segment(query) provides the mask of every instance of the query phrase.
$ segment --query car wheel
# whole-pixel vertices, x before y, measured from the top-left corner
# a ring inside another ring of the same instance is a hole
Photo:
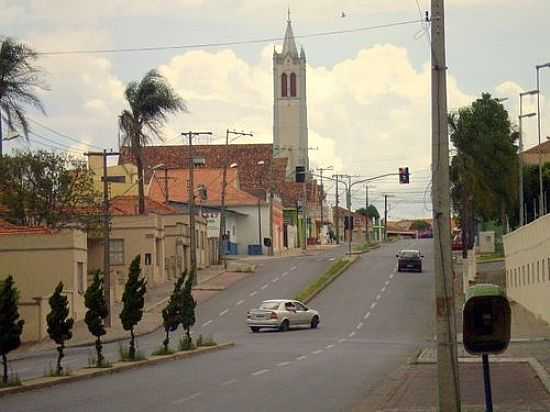
[[[258,333],[260,328],[258,327],[250,327],[251,331],[254,333]]]
[[[418,272],[421,273],[422,271],[422,267],[419,267]]]
[[[400,272],[402,271],[401,267],[398,267],[397,271]]]
[[[280,331],[283,332],[288,331],[289,329],[289,322],[288,320],[284,320],[281,324],[279,328]]]
[[[310,325],[312,329],[316,329],[318,327],[319,323],[319,318],[318,316],[314,316],[311,321],[311,323]]]

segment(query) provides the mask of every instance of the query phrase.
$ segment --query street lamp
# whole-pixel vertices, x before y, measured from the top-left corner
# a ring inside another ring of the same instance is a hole
[[[541,135],[541,126],[540,103],[540,77],[539,73],[540,69],[546,68],[550,68],[550,62],[540,65],[536,65],[537,83],[537,90],[539,91],[537,94],[537,105],[538,127],[538,143],[539,165],[539,217],[544,213],[542,206],[543,202],[543,190],[542,167],[542,158]]]
[[[523,148],[523,139],[522,122],[523,118],[533,117],[537,114],[533,112],[531,113],[523,114],[523,97],[531,95],[539,94],[539,90],[532,90],[520,93],[519,112],[519,117],[518,115],[519,123],[519,198],[520,208],[519,210],[520,226],[524,226],[524,200],[523,177],[523,160],[522,156]]]

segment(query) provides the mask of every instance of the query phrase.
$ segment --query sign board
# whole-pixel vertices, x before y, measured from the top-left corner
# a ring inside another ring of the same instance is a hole
[[[107,182],[116,183],[126,183],[126,176],[107,176]],[[102,181],[104,181],[104,177],[102,175],[101,180]]]
[[[208,214],[207,217],[207,234],[208,238],[215,238],[219,237],[220,225],[220,215],[218,214]]]

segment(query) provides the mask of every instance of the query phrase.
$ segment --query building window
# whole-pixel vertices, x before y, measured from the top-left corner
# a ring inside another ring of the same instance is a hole
[[[295,73],[291,73],[290,78],[290,93],[291,97],[296,97],[297,95],[296,75]]]
[[[281,81],[282,97],[288,97],[288,78],[286,73],[283,73],[281,77]]]
[[[196,229],[195,238],[195,243],[196,249],[199,249],[200,245],[199,231],[197,230]]]
[[[161,239],[157,239],[159,238],[155,239],[156,258],[156,262],[155,262],[157,267],[160,266],[161,258]]]
[[[110,242],[110,263],[114,265],[124,265],[125,262],[124,257],[124,239],[111,239]]]
[[[84,266],[83,262],[77,262],[77,284],[78,292],[79,294],[83,294],[85,290],[86,286],[86,280],[84,272]]]
[[[537,283],[540,282],[540,263],[541,262],[537,261]]]
[[[151,256],[152,258],[151,253],[145,253],[144,258],[144,263],[146,266],[150,266],[151,264],[151,259],[152,261]]]

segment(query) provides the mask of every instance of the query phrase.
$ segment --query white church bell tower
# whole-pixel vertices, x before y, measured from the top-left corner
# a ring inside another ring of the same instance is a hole
[[[282,52],[278,53],[274,49],[273,60],[274,88],[274,128],[273,132],[274,140],[274,157],[288,158],[287,169],[287,177],[291,180],[294,176],[296,166],[303,166],[309,170],[308,148],[307,106],[306,95],[306,57],[303,47],[298,54],[289,13]]]

